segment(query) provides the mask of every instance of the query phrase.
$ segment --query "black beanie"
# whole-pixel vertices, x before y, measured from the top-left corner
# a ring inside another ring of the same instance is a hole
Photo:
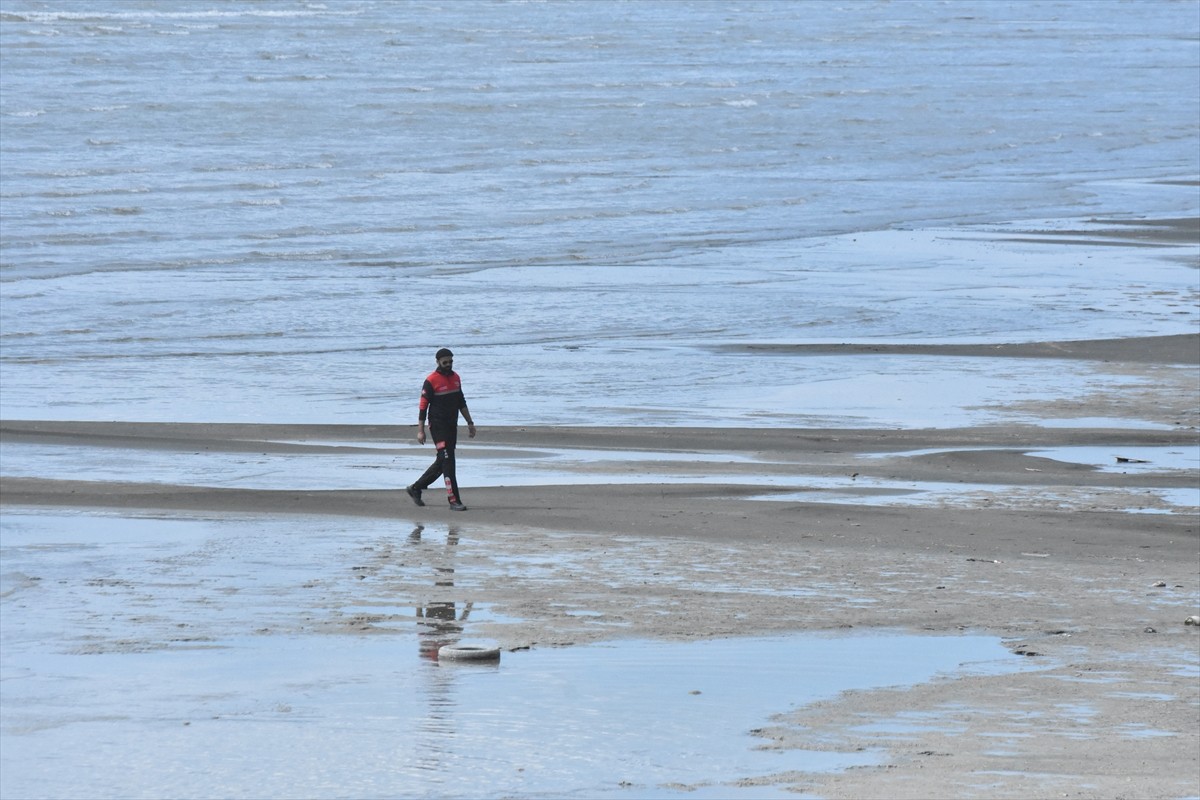
[[[438,350],[435,356],[435,359],[440,361],[443,357],[453,357],[453,354],[451,350],[447,348],[443,348]]]

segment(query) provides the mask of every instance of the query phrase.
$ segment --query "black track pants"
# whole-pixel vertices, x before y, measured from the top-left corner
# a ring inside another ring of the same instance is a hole
[[[434,430],[431,425],[430,432],[437,450],[436,459],[414,485],[417,490],[424,490],[434,483],[439,477],[443,477],[447,490],[449,503],[462,502],[457,481],[455,452],[457,435],[457,428],[452,429],[447,436],[447,431]]]

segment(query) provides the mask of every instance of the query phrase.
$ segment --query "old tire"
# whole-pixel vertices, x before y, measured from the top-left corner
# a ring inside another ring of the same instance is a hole
[[[500,657],[500,649],[496,647],[477,645],[467,645],[458,644],[454,645],[444,645],[438,649],[438,661],[498,661]]]

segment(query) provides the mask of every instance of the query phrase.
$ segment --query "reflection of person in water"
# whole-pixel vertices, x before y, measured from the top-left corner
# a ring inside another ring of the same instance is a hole
[[[437,600],[415,608],[418,621],[418,646],[421,657],[436,660],[439,648],[444,645],[455,643],[461,635],[464,622],[468,619],[472,606],[471,602],[465,603],[460,615],[454,600]],[[452,548],[457,546],[459,539],[459,531],[452,527],[448,531],[444,562],[435,566],[435,578],[434,585],[438,595],[444,594],[440,590],[453,588]],[[420,544],[424,526],[417,526],[409,536],[409,544]]]

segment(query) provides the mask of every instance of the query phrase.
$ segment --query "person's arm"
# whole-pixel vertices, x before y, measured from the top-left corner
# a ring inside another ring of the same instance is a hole
[[[468,433],[470,438],[474,438],[476,434],[476,427],[471,416],[465,396],[466,395],[461,393],[461,386],[460,391],[459,411],[468,424]]]
[[[418,443],[424,445],[426,438],[425,425],[428,411],[429,399],[433,393],[432,387],[427,379],[423,385],[419,403],[419,409],[417,439]]]

